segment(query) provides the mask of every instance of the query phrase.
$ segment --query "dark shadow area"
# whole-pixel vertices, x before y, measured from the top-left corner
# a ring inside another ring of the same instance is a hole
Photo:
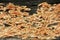
[[[20,38],[17,38],[16,36],[14,37],[10,37],[0,38],[0,40],[22,40],[21,36]]]
[[[53,40],[60,40],[60,36],[59,37],[55,37],[57,38]]]

